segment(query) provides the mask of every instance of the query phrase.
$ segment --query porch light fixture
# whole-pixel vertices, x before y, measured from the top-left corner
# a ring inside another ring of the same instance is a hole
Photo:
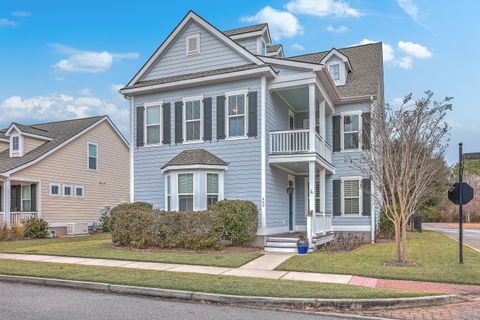
[[[292,195],[294,190],[292,181],[289,181],[289,185],[287,189],[287,193],[290,195],[291,193]]]

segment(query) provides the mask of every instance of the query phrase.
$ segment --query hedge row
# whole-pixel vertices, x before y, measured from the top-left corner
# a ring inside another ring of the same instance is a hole
[[[113,209],[110,222],[113,241],[118,244],[129,245],[140,248],[150,247],[195,249],[220,247],[221,240],[230,240],[234,246],[242,245],[255,237],[258,223],[258,212],[256,206],[251,202],[239,200],[223,200],[212,206],[207,211],[187,212],[167,212],[153,209],[150,204],[142,203],[123,204]]]

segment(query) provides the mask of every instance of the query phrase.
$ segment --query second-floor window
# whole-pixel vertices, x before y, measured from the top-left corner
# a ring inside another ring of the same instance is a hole
[[[146,140],[148,145],[155,144],[159,144],[161,140],[161,109],[160,105],[155,105],[151,106],[146,106],[146,121],[145,119],[146,126]]]
[[[354,150],[360,148],[360,114],[344,114],[343,117],[343,121],[342,125],[343,131],[343,150]]]
[[[227,129],[228,137],[240,137],[245,136],[247,123],[246,118],[246,93],[237,94],[227,95]]]
[[[185,105],[184,120],[184,126],[183,124],[185,141],[198,141],[202,139],[202,99],[193,99],[191,100],[185,100],[184,105]]]
[[[88,169],[90,170],[97,171],[98,169],[98,145],[94,143],[89,142],[88,145]]]
[[[12,150],[15,151],[19,151],[19,136],[16,136],[12,137]]]

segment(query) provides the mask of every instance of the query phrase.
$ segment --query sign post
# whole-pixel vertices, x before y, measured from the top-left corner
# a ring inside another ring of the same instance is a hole
[[[459,263],[463,265],[463,203],[462,198],[463,184],[463,143],[460,142],[459,145]]]

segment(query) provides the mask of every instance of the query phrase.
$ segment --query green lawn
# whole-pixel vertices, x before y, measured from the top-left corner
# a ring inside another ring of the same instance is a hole
[[[330,284],[281,280],[272,280],[182,273],[103,267],[99,267],[65,264],[11,260],[0,260],[0,274],[13,275],[21,275],[38,277],[86,281],[170,289],[238,295],[285,297],[324,298],[386,298],[407,297],[427,295],[423,293],[407,292],[359,287],[347,285]]]
[[[9,241],[0,242],[0,252],[9,253],[41,254],[45,255],[68,256],[111,259],[156,262],[211,266],[228,267],[238,267],[260,256],[261,252],[224,253],[220,251],[218,252],[199,253],[193,252],[158,252],[136,251],[111,247],[111,236],[106,234],[92,236],[69,238],[64,238],[33,240]]]
[[[421,233],[408,233],[408,259],[417,263],[417,267],[387,267],[383,265],[385,260],[390,260],[394,258],[394,243],[367,244],[353,252],[333,253],[316,253],[303,256],[294,256],[279,266],[276,270],[302,271],[324,273],[348,274],[390,279],[402,279],[452,283],[480,285],[480,254],[468,247],[464,247],[464,265],[460,266],[458,262],[458,243],[444,235],[433,232],[425,232]]]

